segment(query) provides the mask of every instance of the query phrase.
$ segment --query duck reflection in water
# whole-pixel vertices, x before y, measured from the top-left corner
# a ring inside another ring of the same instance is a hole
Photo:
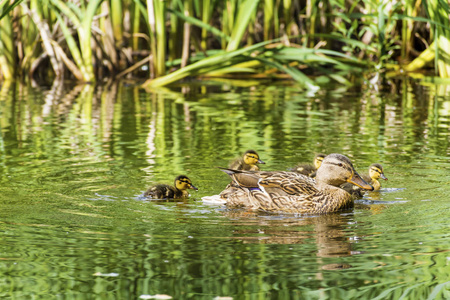
[[[222,212],[224,216],[232,220],[236,239],[240,240],[244,243],[271,244],[310,244],[311,239],[315,239],[317,247],[316,255],[318,258],[322,269],[341,269],[353,267],[350,264],[344,263],[322,264],[321,258],[335,258],[351,256],[360,253],[352,249],[352,244],[360,239],[349,233],[349,228],[355,221],[352,213],[348,213],[344,214],[338,213],[319,215],[301,216],[277,215],[245,210],[227,209]]]

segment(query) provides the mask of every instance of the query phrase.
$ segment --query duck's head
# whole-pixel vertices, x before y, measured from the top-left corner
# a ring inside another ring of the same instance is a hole
[[[355,170],[350,160],[345,156],[337,153],[328,155],[323,159],[321,167],[317,170],[316,179],[318,183],[322,182],[323,183],[338,187],[339,186],[347,182],[355,185],[363,189],[370,190],[372,191],[374,189],[371,185],[364,181],[361,177]]]
[[[191,181],[187,176],[183,175],[180,175],[175,178],[175,187],[179,190],[183,190],[192,189],[197,190],[199,189],[194,186]]]
[[[314,159],[314,165],[317,171],[321,165],[323,160],[326,156],[325,154],[319,153],[318,155],[317,153]]]
[[[253,166],[257,164],[264,164],[266,163],[259,159],[259,156],[257,152],[253,150],[249,150],[245,152],[243,156],[244,163],[248,165]]]
[[[388,180],[385,176],[383,172],[383,168],[380,164],[376,163],[373,164],[369,166],[369,175],[372,179],[376,180],[380,178],[386,180]]]

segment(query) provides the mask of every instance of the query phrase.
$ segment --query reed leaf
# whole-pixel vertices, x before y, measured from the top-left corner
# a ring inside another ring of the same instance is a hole
[[[271,34],[273,30],[274,26],[272,26],[273,24],[274,17],[275,5],[274,1],[270,0],[265,0],[264,3],[264,39],[266,40],[273,39],[273,37]]]
[[[7,81],[13,80],[15,76],[16,55],[14,49],[14,40],[12,24],[10,16],[6,14],[0,20],[0,69],[4,79]]]
[[[217,54],[203,59],[167,75],[151,80],[149,80],[143,85],[149,87],[154,87],[166,85],[189,76],[197,76],[221,68],[225,66],[229,66],[238,62],[240,63],[242,59],[249,60],[248,54],[254,51],[262,48],[270,43],[272,41],[267,41],[244,48],[232,51],[223,51]],[[245,55],[245,57],[237,59],[234,58]]]
[[[319,88],[309,77],[299,70],[295,68],[288,65],[284,65],[277,61],[270,60],[262,57],[256,57],[256,59],[262,61],[265,65],[274,67],[275,68],[283,72],[288,74],[296,81],[301,85],[307,88],[312,91],[315,91],[319,89]]]
[[[116,47],[120,48],[123,44],[123,1],[121,0],[110,0],[110,7],[111,5],[110,13],[110,17],[112,25],[114,36]]]
[[[227,35],[223,32],[216,28],[194,17],[185,15],[181,12],[168,8],[167,11],[172,14],[173,14],[184,21],[198,27],[203,29],[205,32],[209,32],[218,37],[225,40],[226,41],[230,41],[231,37]]]
[[[20,4],[23,0],[6,1],[6,0],[4,1],[0,1],[0,20],[11,12],[14,8]]]
[[[78,9],[72,9],[61,0],[50,0],[51,3],[72,21],[78,33],[79,47],[79,51],[83,62],[76,62],[83,75],[83,80],[87,82],[91,82],[95,81],[94,71],[92,58],[91,35],[91,25],[96,11],[103,0],[93,0],[89,2],[82,13],[82,19],[79,18],[80,10]],[[76,47],[72,44],[73,47]]]
[[[77,67],[77,69],[71,68],[72,72],[77,79],[81,81],[83,80],[83,72],[86,72],[81,54],[79,49],[77,43],[73,37],[72,34],[60,15],[56,10],[55,12],[54,12],[57,18],[66,42],[69,48],[71,54],[74,60]],[[65,62],[67,66],[67,62],[65,61]]]
[[[236,22],[235,20],[233,29],[231,34],[231,38],[227,46],[226,51],[232,51],[236,50],[239,46],[243,36],[249,24],[250,19],[254,15],[259,2],[259,0],[245,0],[240,6],[239,4],[239,9]]]

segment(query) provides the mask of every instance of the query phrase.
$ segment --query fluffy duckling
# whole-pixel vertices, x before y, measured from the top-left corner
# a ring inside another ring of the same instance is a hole
[[[373,186],[375,191],[380,190],[381,186],[381,185],[378,179],[382,178],[380,179],[388,180],[388,178],[384,175],[383,171],[383,167],[379,164],[378,163],[374,163],[369,166],[369,172],[368,174],[364,174],[361,176],[365,181],[369,183]],[[341,187],[344,189],[351,194],[352,194],[353,197],[358,198],[362,198],[365,192],[365,191],[358,187],[353,185],[345,184]]]
[[[314,159],[313,164],[305,163],[301,163],[291,169],[291,171],[311,177],[315,177],[317,169],[321,166],[323,159],[327,156],[324,154],[320,153],[315,155]]]
[[[253,150],[247,150],[243,155],[243,156],[231,162],[229,166],[230,169],[241,170],[245,170],[258,171],[260,170],[258,165],[256,164],[264,164],[266,163],[259,159],[259,156],[257,152]]]
[[[242,157],[236,159],[229,164],[230,169],[238,170],[259,171],[260,169],[258,164],[266,164],[261,160],[260,160],[257,152],[253,150],[247,150]],[[232,181],[220,194],[220,199],[226,199],[230,193],[234,193],[238,186]]]
[[[185,198],[189,196],[187,189],[193,189],[197,191],[198,189],[193,185],[191,181],[186,175],[180,175],[175,178],[174,185],[175,186],[171,186],[166,184],[158,184],[151,187],[144,193],[144,196],[154,199],[178,199]]]
[[[234,192],[229,194],[226,205],[230,207],[245,207],[251,209],[272,212],[299,213],[303,214],[312,213],[328,213],[353,207],[353,197],[339,186],[347,182],[368,190],[373,190],[372,186],[363,180],[355,170],[351,162],[346,156],[339,154],[330,154],[324,158],[321,166],[317,171],[316,179],[293,172],[262,172],[242,171],[227,169],[221,169],[232,178],[235,184],[239,186]]]

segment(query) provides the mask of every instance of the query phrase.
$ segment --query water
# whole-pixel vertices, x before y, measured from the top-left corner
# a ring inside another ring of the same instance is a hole
[[[252,81],[203,81],[148,92],[134,85],[28,87],[20,85],[1,86],[0,96],[0,294],[1,299],[144,299],[170,297],[174,299],[213,299],[218,296],[239,299],[445,299],[450,297],[450,236],[449,232],[450,152],[450,86],[427,84],[399,79],[389,88],[353,87],[331,86],[312,95],[287,82],[275,83]],[[381,163],[388,178],[381,191],[366,194],[351,210],[329,215],[301,216],[255,213],[204,204],[200,198],[221,192],[230,179],[217,169],[248,149],[255,149],[266,163],[264,170],[285,170],[300,162],[310,162],[317,152],[338,152],[349,156],[359,172],[364,172],[372,162]],[[187,174],[199,189],[189,200],[176,202],[142,200],[139,196],[153,182],[171,183],[178,174]]]

